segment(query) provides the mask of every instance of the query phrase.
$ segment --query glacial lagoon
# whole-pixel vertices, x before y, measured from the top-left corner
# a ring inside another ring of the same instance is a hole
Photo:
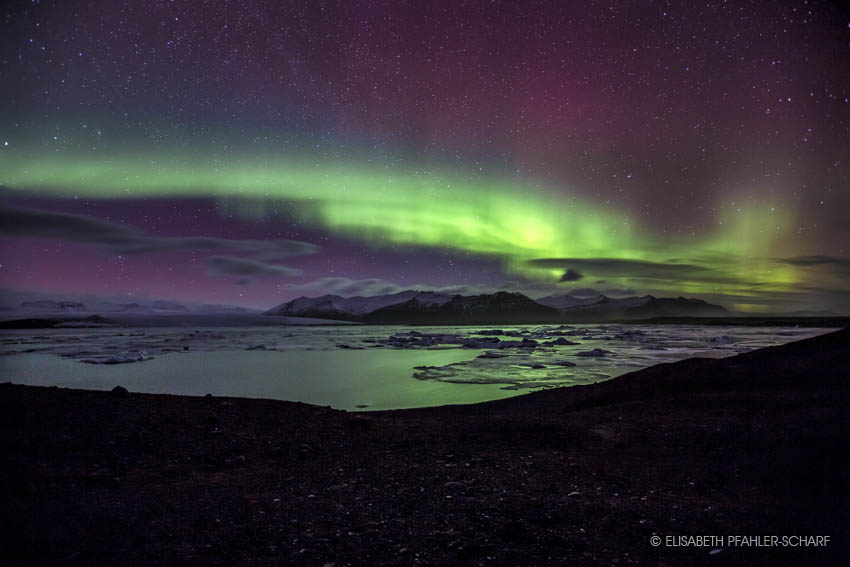
[[[0,332],[0,380],[23,384],[108,390],[119,385],[136,392],[264,398],[304,402],[349,410],[375,410],[471,403],[502,398],[540,389],[593,383],[656,364],[694,357],[723,357],[826,333],[834,329],[783,327],[732,327],[677,325],[527,325],[503,327],[300,326],[264,327],[157,328],[9,330]]]

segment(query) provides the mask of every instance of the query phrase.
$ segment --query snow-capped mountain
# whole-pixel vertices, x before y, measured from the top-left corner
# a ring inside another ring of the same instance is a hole
[[[190,309],[184,305],[175,302],[162,300],[158,300],[153,302],[151,306],[154,312],[161,313],[189,313]]]
[[[497,292],[498,293],[473,296],[454,295],[449,300],[440,303],[424,304],[414,298],[409,301],[388,306],[364,315],[362,319],[366,323],[395,324],[415,323],[420,324],[452,324],[509,323],[518,324],[557,321],[560,314],[554,309],[542,305],[519,293]]]
[[[580,320],[644,319],[655,317],[708,317],[729,315],[728,311],[721,306],[712,304],[699,299],[691,299],[682,297],[674,298],[657,298],[651,295],[622,298],[610,298],[602,294],[588,298],[577,298],[568,294],[543,297],[536,302],[558,309],[565,319]]]
[[[698,299],[676,298],[658,298],[649,296],[614,299],[601,295],[589,298],[578,298],[568,294],[545,297],[535,301],[520,293],[500,292],[475,296],[452,295],[412,290],[388,295],[346,298],[336,295],[327,295],[314,298],[300,297],[267,311],[264,315],[316,318],[379,324],[425,324],[534,323],[580,321],[584,322],[674,316],[723,316],[729,314],[724,308]]]
[[[125,313],[152,313],[153,309],[147,306],[143,306],[134,302],[132,303],[119,305],[117,311]]]
[[[84,304],[78,302],[68,301],[44,300],[39,300],[35,301],[26,301],[21,304],[21,309],[24,310],[54,312],[86,312],[88,310]]]
[[[547,321],[556,320],[559,316],[556,310],[539,304],[522,294],[502,292],[476,296],[449,295],[434,292],[406,291],[394,294],[381,296],[344,298],[336,295],[328,295],[316,298],[301,297],[267,311],[265,315],[277,315],[331,319],[381,324],[448,324],[498,322],[512,323]]]

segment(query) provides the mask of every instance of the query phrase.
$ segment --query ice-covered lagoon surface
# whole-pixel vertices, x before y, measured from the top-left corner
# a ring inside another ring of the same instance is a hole
[[[119,384],[136,392],[269,398],[305,402],[343,409],[388,409],[483,401],[506,397],[534,389],[593,383],[652,365],[696,356],[722,357],[818,335],[834,330],[815,328],[682,326],[668,325],[509,326],[505,327],[400,327],[376,326],[302,327],[83,329],[73,328],[0,332],[0,381],[108,390]]]

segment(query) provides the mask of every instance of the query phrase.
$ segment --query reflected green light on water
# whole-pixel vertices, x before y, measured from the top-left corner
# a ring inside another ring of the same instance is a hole
[[[53,355],[31,354],[5,357],[2,372],[5,378],[21,384],[105,390],[121,385],[133,392],[203,396],[208,393],[217,396],[277,399],[302,402],[348,410],[369,409],[393,409],[471,403],[513,396],[518,392],[504,390],[497,384],[462,384],[417,380],[410,378],[415,366],[427,364],[449,364],[473,358],[478,352],[451,350],[435,351],[339,350],[335,351],[239,352],[227,351],[164,355],[141,363],[113,365],[93,365]]]

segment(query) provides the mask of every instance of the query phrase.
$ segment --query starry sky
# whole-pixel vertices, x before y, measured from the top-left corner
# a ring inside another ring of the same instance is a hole
[[[0,19],[0,289],[59,298],[93,296],[120,300],[163,299],[267,308],[299,295],[369,295],[415,288],[478,294],[501,289],[539,296],[555,293],[700,297],[744,313],[850,312],[850,10],[832,1],[673,2],[323,1],[49,1],[4,2]]]

